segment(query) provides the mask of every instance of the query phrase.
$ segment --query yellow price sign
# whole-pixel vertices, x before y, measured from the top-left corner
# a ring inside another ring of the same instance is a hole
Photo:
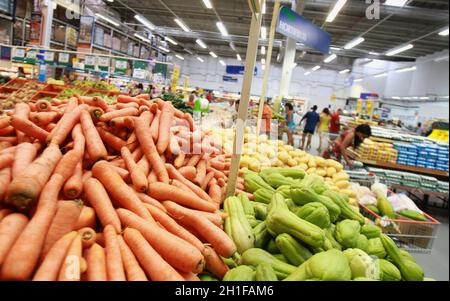
[[[366,104],[366,113],[367,115],[371,115],[373,107],[373,102],[372,100],[368,100]]]
[[[174,67],[172,79],[171,88],[173,92],[175,92],[177,88],[178,84],[178,82],[180,74],[180,67],[178,65],[174,65]]]
[[[334,102],[332,103],[336,102],[337,98],[336,94],[332,94],[330,98],[331,102]]]
[[[357,114],[361,114],[362,110],[362,107],[363,103],[361,99],[358,99],[356,104],[356,108],[355,110]]]
[[[189,86],[188,87],[189,81],[189,77],[187,76],[186,75],[184,85],[184,89],[187,90]]]

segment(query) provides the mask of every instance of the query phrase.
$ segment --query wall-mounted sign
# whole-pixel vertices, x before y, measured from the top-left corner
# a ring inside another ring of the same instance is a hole
[[[311,22],[288,7],[281,6],[277,27],[277,32],[315,49],[325,54],[329,54],[331,39],[331,35],[318,27]]]
[[[27,51],[26,55],[25,62],[29,64],[34,64],[32,65],[36,64],[36,50],[30,50],[28,51]]]
[[[361,99],[377,99],[379,98],[379,94],[375,93],[361,93],[360,96]]]
[[[237,77],[229,76],[223,76],[223,81],[226,82],[231,82],[236,83],[238,82],[238,78]]]
[[[0,49],[0,59],[3,60],[11,60],[11,47],[7,47],[1,46]]]
[[[226,73],[229,74],[243,75],[245,71],[245,66],[239,66],[227,65],[226,69]],[[255,67],[254,74],[256,77],[257,73],[257,67]]]
[[[13,55],[13,60],[16,61],[24,61],[25,57],[25,49],[21,49],[17,48],[15,50],[14,48]]]
[[[117,59],[116,57],[115,62],[115,69],[114,71],[115,73],[124,74],[127,72],[128,66],[128,60],[122,59]]]

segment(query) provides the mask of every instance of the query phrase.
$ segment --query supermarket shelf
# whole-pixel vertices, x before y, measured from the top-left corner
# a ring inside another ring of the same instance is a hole
[[[390,169],[395,169],[399,170],[415,172],[417,173],[431,175],[448,179],[449,177],[449,173],[444,171],[435,170],[416,167],[412,166],[402,165],[392,163],[384,162],[371,161],[367,160],[362,160],[360,159],[359,161],[367,165],[369,165],[383,167]]]
[[[371,136],[370,139],[376,142],[388,143],[392,143],[396,142],[395,140],[384,138]]]
[[[413,187],[396,184],[391,184],[390,187],[394,189],[406,190],[408,191],[417,192],[431,196],[441,198],[447,198],[449,194],[447,193],[439,192],[428,190],[421,188],[415,188]]]

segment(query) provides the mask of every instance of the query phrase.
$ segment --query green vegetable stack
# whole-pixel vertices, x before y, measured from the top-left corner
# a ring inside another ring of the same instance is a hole
[[[248,172],[244,174],[245,190],[254,195],[254,201],[250,201],[242,194],[237,197],[231,197],[225,200],[225,210],[228,214],[225,224],[225,230],[236,244],[239,252],[234,258],[235,267],[230,270],[223,280],[228,281],[273,281],[277,280],[294,281],[374,281],[420,281],[425,280],[423,270],[408,252],[399,249],[391,238],[383,234],[378,226],[374,225],[351,207],[347,196],[329,189],[324,181],[317,177],[307,175],[302,171],[286,168],[268,168],[260,173]],[[383,215],[390,216],[392,212],[385,199],[380,198],[378,206]],[[411,218],[420,218],[408,212],[403,212]]]

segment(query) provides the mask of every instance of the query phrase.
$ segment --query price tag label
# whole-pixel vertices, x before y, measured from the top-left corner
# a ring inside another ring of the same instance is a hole
[[[13,57],[18,58],[24,58],[25,56],[25,51],[24,49],[20,49],[16,48],[15,50],[14,48],[14,53]]]
[[[96,58],[95,56],[85,56],[85,65],[88,66],[95,66]]]
[[[145,79],[146,71],[141,69],[134,69],[133,72],[133,77],[136,78],[141,79]]]
[[[127,61],[125,60],[116,60],[115,63],[115,67],[118,69],[127,69]]]
[[[54,60],[54,52],[45,52],[44,59],[47,62],[53,62]]]
[[[36,57],[36,52],[35,50],[31,50],[26,53],[26,57],[29,59],[35,59]]]
[[[97,60],[99,66],[105,67],[109,67],[110,63],[110,61],[108,57],[98,57]]]
[[[69,54],[67,53],[59,53],[58,59],[60,63],[67,64],[69,63]]]

